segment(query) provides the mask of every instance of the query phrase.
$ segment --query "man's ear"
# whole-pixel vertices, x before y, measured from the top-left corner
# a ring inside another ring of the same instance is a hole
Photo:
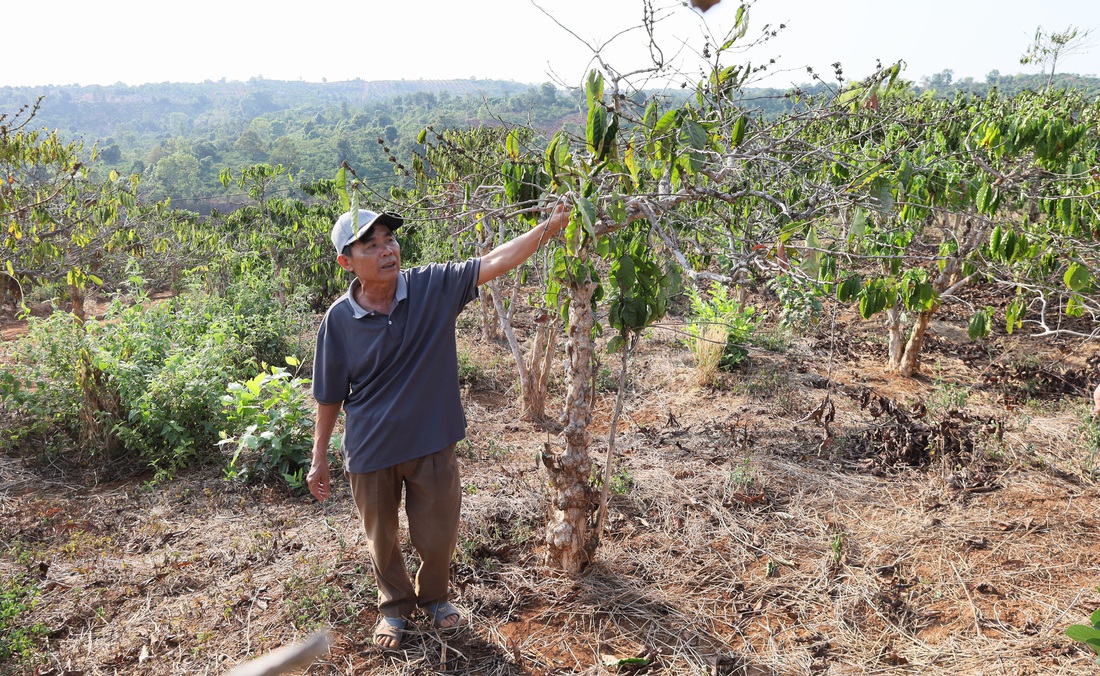
[[[338,254],[337,259],[338,264],[345,270],[351,272],[353,269],[350,262],[349,258],[345,254],[341,253],[342,254]]]

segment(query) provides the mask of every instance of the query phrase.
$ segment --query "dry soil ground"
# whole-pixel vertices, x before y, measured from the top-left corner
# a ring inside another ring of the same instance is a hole
[[[215,467],[152,486],[141,477],[96,484],[12,458],[0,458],[0,574],[38,586],[38,604],[19,619],[45,625],[40,661],[0,665],[0,672],[37,674],[215,674],[325,626],[331,629],[334,649],[309,674],[425,673],[550,674],[638,671],[669,674],[860,674],[864,673],[1079,674],[1097,670],[1086,650],[1063,635],[1100,605],[1100,500],[1096,427],[1086,418],[1085,382],[1096,377],[1094,346],[1003,337],[977,346],[966,341],[963,320],[946,316],[931,339],[920,378],[900,379],[883,370],[884,347],[877,325],[844,317],[776,351],[752,350],[748,364],[711,387],[698,387],[690,354],[671,330],[655,330],[643,344],[626,393],[607,529],[598,554],[583,575],[572,580],[543,565],[541,537],[547,508],[545,477],[533,458],[556,433],[520,421],[509,354],[501,345],[480,343],[474,327],[461,328],[461,349],[469,358],[465,390],[470,437],[459,447],[465,490],[461,539],[454,566],[456,600],[470,614],[470,627],[449,636],[428,629],[422,618],[397,655],[371,647],[374,589],[345,483],[325,506],[281,489],[228,484]],[[609,356],[598,377],[592,456],[602,458],[615,390]],[[829,445],[811,414],[827,399],[835,408]],[[633,656],[648,658],[646,667],[607,665]]]

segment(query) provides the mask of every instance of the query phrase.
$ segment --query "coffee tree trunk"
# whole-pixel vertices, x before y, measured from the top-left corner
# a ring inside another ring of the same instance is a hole
[[[591,460],[588,454],[589,439],[588,428],[591,418],[592,359],[594,352],[592,332],[595,323],[591,300],[597,284],[589,275],[582,279],[570,279],[570,321],[568,331],[567,354],[569,365],[569,380],[566,401],[564,438],[565,452],[553,452],[548,448],[543,457],[550,479],[552,496],[551,515],[547,530],[547,563],[569,574],[576,574],[582,571],[589,561],[587,526],[593,503],[592,489],[590,485]]]
[[[888,336],[888,365],[891,370],[898,370],[902,360],[904,345],[904,324],[902,320],[903,308],[899,305],[894,305],[887,310],[887,319],[886,323]]]
[[[555,333],[552,321],[538,321],[535,338],[531,343],[528,354],[524,355],[516,335],[512,321],[513,309],[519,306],[514,294],[509,309],[505,309],[502,302],[503,290],[501,280],[497,279],[489,282],[486,286],[493,301],[493,309],[500,320],[499,324],[502,329],[516,365],[520,380],[523,413],[522,418],[527,421],[539,422],[545,419],[545,404],[549,378],[549,372],[555,350],[553,339]],[[515,290],[518,291],[520,283],[517,278]]]
[[[485,286],[480,294],[481,326],[481,340],[487,343],[496,341],[499,335],[498,317],[503,322],[505,321],[499,291],[500,285],[497,281]],[[492,248],[493,241],[491,228],[487,227],[484,230],[484,237],[479,239],[475,244],[475,249],[478,256],[485,256]],[[458,250],[457,237],[452,237],[456,250],[456,259],[460,259],[457,255]],[[522,366],[521,360],[517,359],[517,365]]]
[[[69,284],[69,291],[72,313],[79,322],[83,323],[86,319],[85,302],[85,295],[84,288],[78,284]]]
[[[900,376],[911,377],[919,370],[919,358],[930,319],[935,309],[919,313],[910,333],[903,352],[897,364],[897,371]]]
[[[556,325],[554,319],[547,316],[537,321],[535,338],[528,352],[521,379],[524,413],[523,418],[528,421],[538,422],[546,419],[546,400],[548,391],[550,374],[556,349],[555,341],[556,335]]]

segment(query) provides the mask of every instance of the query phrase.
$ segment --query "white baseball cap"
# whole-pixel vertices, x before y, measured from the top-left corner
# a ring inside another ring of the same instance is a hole
[[[403,218],[395,214],[389,213],[377,213],[361,208],[358,212],[358,229],[354,230],[354,213],[349,211],[341,215],[335,222],[331,232],[331,240],[338,254],[342,253],[345,247],[365,237],[374,225],[379,224],[386,225],[391,231],[396,231],[404,222]]]

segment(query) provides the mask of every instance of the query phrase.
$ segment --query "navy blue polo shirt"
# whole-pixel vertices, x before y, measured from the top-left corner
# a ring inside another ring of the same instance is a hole
[[[343,403],[345,414],[344,454],[346,470],[353,473],[368,473],[437,452],[465,437],[465,419],[460,398],[455,327],[457,317],[466,304],[476,297],[480,258],[459,263],[435,264],[403,270],[398,278],[394,306],[389,316],[364,309],[353,300],[358,280],[329,308],[318,330],[314,361],[313,394],[318,403]]]

